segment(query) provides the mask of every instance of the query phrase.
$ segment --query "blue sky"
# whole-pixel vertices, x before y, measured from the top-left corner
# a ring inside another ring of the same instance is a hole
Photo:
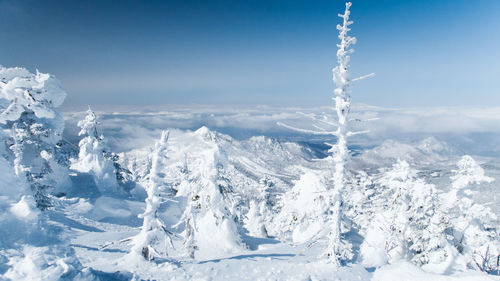
[[[336,63],[337,24],[340,20],[336,15],[344,9],[344,1],[260,1],[191,1],[72,1],[0,0],[0,64],[7,66],[21,66],[55,74],[68,92],[66,106],[96,105],[221,104],[255,104],[311,106],[328,104],[334,87],[331,80],[331,69]],[[500,106],[500,0],[450,1],[352,1],[352,34],[359,39],[352,57],[352,76],[376,72],[376,77],[360,82],[353,89],[353,102],[392,107],[430,106]]]

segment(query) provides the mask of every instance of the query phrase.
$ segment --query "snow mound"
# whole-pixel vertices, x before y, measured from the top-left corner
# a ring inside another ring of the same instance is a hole
[[[8,263],[9,268],[2,277],[12,280],[45,280],[49,281],[68,280],[86,280],[90,281],[95,280],[95,276],[88,270],[84,271],[79,261],[74,256],[72,249],[63,249],[60,247],[37,247],[25,246],[22,250],[11,257]]]

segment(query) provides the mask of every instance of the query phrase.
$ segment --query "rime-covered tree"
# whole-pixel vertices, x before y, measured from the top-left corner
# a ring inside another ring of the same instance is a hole
[[[497,264],[497,258],[500,254],[500,241],[498,224],[499,222],[496,216],[489,208],[475,202],[472,197],[478,185],[484,182],[491,183],[494,179],[486,176],[483,169],[479,165],[471,156],[465,155],[461,159],[457,164],[458,168],[451,177],[452,181],[450,191],[442,195],[443,206],[446,208],[453,226],[453,235],[456,248],[464,257],[469,268],[485,271],[493,270]]]
[[[178,227],[179,225],[184,224],[184,231],[183,235],[184,237],[183,246],[185,255],[192,259],[196,258],[195,257],[195,253],[198,249],[196,241],[196,217],[202,207],[199,203],[199,197],[196,191],[192,189],[190,181],[183,181],[181,184],[181,188],[189,189],[189,191],[186,195],[186,207],[178,223],[173,227]]]
[[[122,168],[118,162],[118,155],[111,152],[103,135],[99,133],[99,123],[96,115],[89,106],[87,114],[84,119],[79,121],[77,125],[81,128],[78,136],[83,136],[79,143],[79,149],[78,160],[72,166],[72,168],[81,172],[91,173],[97,186],[101,192],[113,192],[120,191],[119,187],[125,185],[129,174],[128,170]]]
[[[214,141],[215,136],[205,126],[194,132],[194,136],[200,141],[199,146],[203,148],[196,156],[191,158],[187,179],[181,193],[186,196],[186,208],[180,220],[178,225],[184,224],[185,228],[184,234],[186,251],[189,256],[194,257],[196,250],[206,249],[210,248],[217,251],[232,252],[236,250],[243,249],[244,245],[239,235],[238,227],[235,221],[234,211],[232,199],[233,195],[232,188],[227,179],[222,172],[226,163],[222,151]]]
[[[338,25],[340,44],[336,44],[338,48],[337,53],[338,65],[333,70],[333,80],[336,86],[334,91],[335,111],[336,118],[332,118],[326,115],[318,116],[311,114],[300,113],[315,122],[314,126],[315,130],[298,128],[281,123],[279,125],[304,133],[320,135],[330,135],[336,138],[337,142],[327,151],[331,154],[324,160],[331,163],[333,167],[330,188],[325,196],[329,206],[328,210],[324,214],[323,219],[327,221],[326,226],[319,238],[328,237],[328,242],[324,254],[327,260],[338,265],[341,261],[350,259],[353,256],[350,243],[342,238],[342,221],[344,217],[342,213],[343,201],[343,195],[345,188],[346,178],[345,166],[349,155],[349,151],[347,145],[347,138],[354,135],[365,132],[353,132],[348,129],[349,114],[351,105],[350,88],[352,82],[372,76],[372,74],[357,78],[351,79],[349,73],[349,68],[350,54],[354,51],[350,46],[356,43],[356,38],[348,35],[349,27],[353,22],[349,20],[350,12],[351,2],[347,2],[344,14],[339,14],[343,21],[342,25]]]
[[[457,254],[450,241],[451,225],[440,206],[438,190],[433,185],[425,183],[422,179],[417,178],[417,172],[411,168],[407,162],[400,161],[376,181],[380,193],[371,199],[377,211],[369,227],[361,249],[363,259],[372,265],[381,265],[386,262],[390,263],[403,259],[409,260],[420,266],[437,265],[449,266]],[[379,261],[374,261],[375,257]]]
[[[38,72],[34,74],[23,68],[8,68],[0,67],[0,127],[4,135],[3,145],[5,146],[3,156],[13,164],[16,175],[30,184],[37,205],[41,210],[52,206],[48,194],[56,188],[60,187],[68,181],[67,170],[67,160],[61,152],[61,137],[64,126],[64,121],[57,109],[63,102],[66,94],[57,80],[51,75]]]
[[[143,224],[140,233],[132,239],[132,253],[140,256],[149,261],[159,257],[168,257],[167,249],[172,246],[171,234],[159,216],[159,209],[162,203],[167,199],[166,194],[171,194],[171,188],[165,181],[162,172],[165,166],[167,151],[168,131],[163,131],[160,139],[156,142],[152,157],[151,169],[149,178],[149,182],[146,188],[147,195],[145,212],[140,216],[143,220]]]
[[[252,199],[249,204],[249,209],[244,220],[247,231],[248,230],[249,234],[255,237],[259,237],[264,238],[268,236],[267,230],[265,224],[265,219],[266,207],[264,201],[258,202]]]
[[[273,214],[272,211],[274,202],[273,201],[273,193],[274,184],[271,178],[267,175],[259,180],[259,184],[255,189],[251,189],[249,193],[243,196],[247,199],[246,202],[247,206],[245,206],[246,212],[243,222],[250,235],[263,238],[268,237],[268,230],[272,230],[274,228],[281,232],[282,230],[279,226],[273,227]]]
[[[330,208],[326,196],[328,195],[324,177],[322,175],[312,171],[306,171],[294,184],[293,188],[284,195],[283,202],[280,212],[275,220],[280,226],[279,227],[285,236],[289,235],[294,243],[301,243],[309,241],[315,237],[320,231],[326,227],[324,217],[325,212]]]

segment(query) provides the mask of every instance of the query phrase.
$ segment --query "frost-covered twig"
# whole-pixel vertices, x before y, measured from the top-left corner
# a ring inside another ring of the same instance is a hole
[[[118,241],[108,242],[98,248],[98,250],[102,250],[107,248],[113,245],[118,244],[125,243],[130,241],[134,238],[132,237],[127,237],[129,238],[125,238]]]
[[[348,137],[357,135],[369,133],[371,131],[367,130],[363,130],[365,131],[350,131],[346,133],[347,138]]]
[[[351,82],[354,82],[366,79],[367,78],[369,78],[375,76],[375,73],[371,73],[357,78],[351,79]]]
[[[299,114],[303,116],[311,119],[315,121],[319,122],[332,126],[338,126],[338,123],[333,120],[324,120],[328,117],[325,115],[323,115],[323,117],[325,119],[321,119],[317,117],[312,114],[308,114],[301,112],[297,112],[297,114]]]
[[[336,132],[334,131],[317,131],[299,128],[288,125],[281,122],[277,122],[277,125],[299,132],[304,133],[316,135],[335,135]]]
[[[347,120],[350,122],[366,122],[379,120],[381,118],[375,117],[373,118],[366,119],[362,119],[356,118]]]

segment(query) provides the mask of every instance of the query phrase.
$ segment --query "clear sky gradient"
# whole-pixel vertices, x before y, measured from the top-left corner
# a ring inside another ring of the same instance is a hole
[[[198,104],[261,104],[295,106],[328,105],[334,87],[331,78],[331,68],[336,65],[337,24],[341,21],[336,15],[344,10],[344,1],[309,1],[305,0],[199,1],[186,0],[172,1],[76,1],[0,0],[0,64],[6,66],[21,66],[55,74],[69,93],[65,104],[73,106],[115,104],[119,105]],[[375,72],[377,76],[360,82],[353,88],[353,102],[392,107],[430,106],[500,106],[500,0],[451,1],[352,1],[352,34],[359,39],[351,60],[353,77]]]

